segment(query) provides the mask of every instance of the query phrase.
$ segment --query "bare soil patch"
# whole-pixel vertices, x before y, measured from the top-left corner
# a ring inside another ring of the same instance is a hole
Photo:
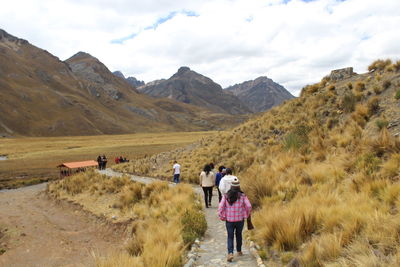
[[[56,202],[48,197],[44,192],[46,184],[32,186],[13,190],[0,191],[0,243],[3,253],[0,257],[0,266],[94,266],[94,260],[93,253],[97,255],[107,255],[121,249],[124,244],[124,229],[113,226],[100,219],[86,213],[77,206],[64,202]]]

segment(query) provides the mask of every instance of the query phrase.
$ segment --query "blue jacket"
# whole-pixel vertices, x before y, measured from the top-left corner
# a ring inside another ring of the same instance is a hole
[[[222,177],[222,173],[218,172],[216,175],[215,181],[215,185],[218,187],[223,176]]]

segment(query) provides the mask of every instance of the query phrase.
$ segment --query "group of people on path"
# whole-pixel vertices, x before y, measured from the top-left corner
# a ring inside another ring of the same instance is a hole
[[[119,156],[121,157],[116,157],[114,161],[115,161],[116,164],[128,162],[130,161],[125,157]]]
[[[103,153],[102,157],[100,154],[97,158],[98,166],[99,171],[100,170],[104,170],[106,169],[107,161],[108,161],[106,156]]]
[[[236,249],[238,257],[243,255],[242,248],[242,232],[246,220],[249,231],[254,228],[251,222],[251,214],[252,206],[247,196],[241,191],[239,179],[236,176],[232,175],[232,169],[221,166],[218,169],[218,173],[214,168],[214,164],[211,163],[204,166],[203,170],[200,174],[199,181],[204,193],[205,208],[211,207],[212,195],[214,186],[216,185],[219,199],[218,212],[219,219],[225,222],[227,233],[227,248],[228,252],[227,261],[232,262],[234,258],[234,237],[236,237]],[[173,167],[174,175],[174,182],[179,184],[180,166],[175,160]]]

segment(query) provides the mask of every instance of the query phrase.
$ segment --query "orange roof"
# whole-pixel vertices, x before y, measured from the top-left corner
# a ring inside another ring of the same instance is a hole
[[[90,161],[73,162],[63,163],[56,167],[66,167],[71,169],[75,168],[79,168],[93,166],[98,166],[98,162],[93,160],[88,160]]]

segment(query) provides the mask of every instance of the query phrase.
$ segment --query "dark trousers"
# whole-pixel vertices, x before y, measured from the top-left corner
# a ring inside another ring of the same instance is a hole
[[[208,208],[211,203],[212,197],[212,188],[214,187],[202,187],[204,194],[205,206]]]
[[[174,174],[174,178],[173,179],[174,183],[179,183],[180,181],[179,177],[180,179],[180,174]]]
[[[242,233],[244,225],[244,219],[243,221],[235,222],[230,222],[226,221],[226,227],[228,234],[227,240],[228,254],[233,253],[234,247],[234,236],[236,236],[236,248],[237,252],[241,252],[242,244]]]
[[[220,191],[218,186],[217,186],[219,201],[220,203],[222,199],[222,195],[221,191]]]

